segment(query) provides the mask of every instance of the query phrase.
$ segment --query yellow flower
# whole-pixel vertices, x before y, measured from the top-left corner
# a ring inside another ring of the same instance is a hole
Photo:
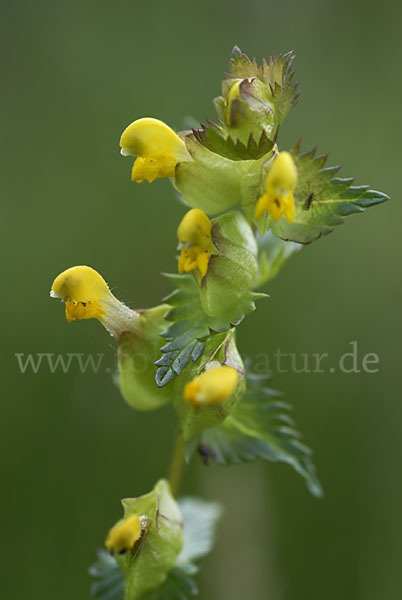
[[[184,401],[193,406],[198,407],[205,405],[216,404],[225,400],[231,396],[235,390],[239,379],[239,373],[235,368],[228,366],[214,366],[204,371],[201,375],[197,376],[191,381],[186,384],[184,390]]]
[[[139,538],[141,534],[141,518],[136,514],[132,514],[132,515],[120,521],[110,529],[105,541],[106,547],[112,552],[122,553],[132,549],[135,543]]]
[[[273,163],[266,180],[266,193],[259,198],[255,211],[255,218],[259,219],[266,210],[276,222],[283,214],[289,223],[293,220],[295,212],[295,202],[293,193],[296,187],[298,178],[296,166],[290,153],[285,151],[278,154]]]
[[[212,249],[211,227],[211,222],[205,212],[197,207],[187,212],[180,224],[178,228],[177,233],[181,249],[181,254],[179,259],[178,268],[180,276],[184,272],[188,272],[198,268],[200,277],[203,278],[207,271]]]
[[[138,327],[139,315],[119,301],[110,291],[106,282],[97,271],[87,266],[75,266],[64,271],[54,279],[50,293],[52,297],[58,298],[64,301],[66,318],[69,323],[75,320],[97,318],[113,336],[119,337],[125,331],[133,331]]]
[[[141,118],[130,124],[124,131],[120,138],[121,154],[125,156],[133,155],[137,157],[132,170],[132,181],[142,182],[146,180],[150,183],[157,178],[174,176],[177,163],[190,158],[183,141],[171,128],[161,121],[153,118]]]

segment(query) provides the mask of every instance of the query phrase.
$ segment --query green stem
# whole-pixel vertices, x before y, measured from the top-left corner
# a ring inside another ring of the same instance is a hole
[[[172,493],[175,497],[177,496],[179,491],[183,473],[185,464],[184,449],[184,440],[181,432],[179,432],[176,437],[175,444],[173,450],[169,467],[168,478],[171,487]]]

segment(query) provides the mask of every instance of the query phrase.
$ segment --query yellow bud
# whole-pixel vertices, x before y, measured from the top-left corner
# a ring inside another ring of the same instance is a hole
[[[297,184],[298,179],[297,170],[293,159],[290,153],[285,151],[278,154],[273,163],[266,180],[266,193],[259,198],[255,211],[255,218],[259,219],[266,210],[276,222],[283,214],[289,223],[293,220],[295,212],[295,202],[293,194]]]
[[[229,93],[225,102],[225,118],[228,125],[231,125],[230,120],[231,122],[230,115],[230,110],[232,101],[240,97],[240,86],[243,81],[241,78],[234,83],[230,89]]]
[[[196,407],[200,407],[204,405],[217,404],[229,398],[234,392],[238,383],[239,377],[239,373],[235,368],[228,366],[216,366],[204,371],[201,375],[197,376],[191,381],[186,384],[184,390],[184,401]]]
[[[161,121],[153,118],[141,118],[130,124],[124,131],[120,139],[121,153],[125,156],[132,155],[138,157],[134,164],[132,172],[132,180],[139,182],[146,180],[150,183],[159,177],[173,177],[177,163],[190,158],[183,141],[171,128]]]
[[[117,337],[125,331],[134,331],[138,325],[139,314],[122,304],[110,291],[106,282],[97,271],[87,266],[75,266],[64,271],[54,279],[50,293],[52,297],[60,299],[65,302],[65,308],[66,318],[69,323],[75,320],[97,318],[111,334]]]
[[[135,543],[139,538],[141,534],[141,518],[136,514],[134,514],[120,521],[110,529],[105,541],[106,547],[112,552],[122,553],[132,549]]]
[[[187,212],[180,224],[178,228],[177,233],[181,248],[181,253],[178,266],[179,273],[188,272],[198,268],[199,274],[202,279],[207,272],[209,261],[213,247],[211,235],[211,222],[205,212],[197,207]]]

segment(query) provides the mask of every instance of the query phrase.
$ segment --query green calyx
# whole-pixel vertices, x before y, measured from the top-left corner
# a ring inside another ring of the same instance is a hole
[[[132,549],[122,554],[115,554],[116,560],[125,577],[125,589],[124,600],[136,600],[142,598],[145,594],[161,585],[165,580],[169,572],[175,565],[183,546],[182,517],[178,506],[171,493],[169,485],[166,480],[160,480],[155,486],[152,492],[137,498],[122,499],[125,519],[134,514],[141,516],[144,524],[140,537]]]
[[[232,211],[212,220],[212,240],[217,250],[211,257],[207,273],[200,283],[200,298],[202,307],[206,314],[221,322],[235,324],[241,321],[243,315],[254,309],[254,296],[251,289],[257,274],[258,267],[257,256],[257,245],[252,229],[243,215],[237,211]]]
[[[177,392],[174,405],[179,418],[181,432],[186,442],[193,439],[203,430],[214,426],[224,421],[240,400],[245,390],[245,369],[235,342],[235,333],[233,329],[225,334],[211,338],[207,342],[204,357],[200,364],[193,364],[188,366],[182,375],[187,383],[204,371],[205,367],[212,363],[232,367],[238,371],[239,376],[238,383],[233,393],[221,402],[199,406],[194,406],[184,401],[184,390],[178,377],[175,383],[175,388]],[[221,343],[216,346],[217,337]]]
[[[169,305],[162,305],[140,312],[139,333],[124,333],[120,338],[118,344],[118,352],[119,386],[125,400],[134,408],[140,410],[152,410],[161,406],[172,400],[171,393],[167,390],[161,390],[160,393],[155,393],[155,369],[154,364],[160,354],[160,349],[164,342],[161,334],[166,328],[167,324],[165,317],[169,309]]]

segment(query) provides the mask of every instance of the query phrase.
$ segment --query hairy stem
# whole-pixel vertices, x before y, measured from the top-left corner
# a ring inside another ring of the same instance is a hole
[[[171,487],[172,493],[175,497],[177,496],[179,491],[183,473],[185,464],[184,449],[184,441],[182,433],[178,431],[173,449],[169,467],[168,475],[168,479]]]

